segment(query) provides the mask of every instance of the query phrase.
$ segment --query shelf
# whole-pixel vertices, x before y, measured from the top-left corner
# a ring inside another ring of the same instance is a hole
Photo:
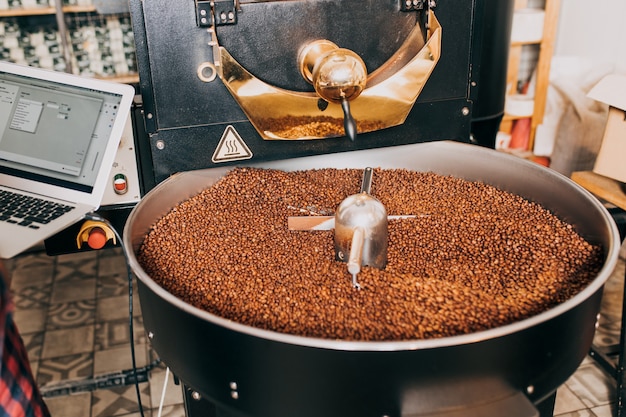
[[[511,45],[512,47],[530,45],[537,45],[542,43],[541,39],[536,41],[517,41],[511,42]]]
[[[510,122],[521,119],[528,118],[528,116],[516,116],[508,114],[504,114],[502,120],[504,122]]]
[[[36,8],[17,8],[5,10],[0,10],[0,17],[17,17],[39,15],[52,15],[56,14],[56,9],[53,7],[38,7]]]
[[[591,171],[579,171],[571,173],[571,179],[595,195],[607,201],[624,210],[626,210],[626,196],[618,181],[595,173]]]
[[[126,84],[135,84],[139,83],[139,75],[137,74],[122,74],[124,75],[104,76],[97,76],[93,78],[95,78]]]
[[[93,5],[88,5],[84,6],[64,6],[63,8],[63,12],[66,13],[83,13],[96,12],[97,10],[95,6]]]
[[[29,8],[17,8],[5,10],[0,10],[0,17],[18,17],[40,15],[52,15],[56,14],[56,9],[53,7],[31,7]],[[95,12],[97,11],[94,5],[89,5],[85,6],[63,6],[63,13],[80,13]]]

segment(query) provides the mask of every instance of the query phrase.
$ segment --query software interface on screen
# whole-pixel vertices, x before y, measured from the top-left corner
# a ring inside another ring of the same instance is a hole
[[[121,96],[90,89],[64,85],[0,72],[0,172],[9,172],[22,175],[28,178],[47,179],[51,183],[74,184],[77,189],[87,189],[93,185],[112,127],[121,100]]]

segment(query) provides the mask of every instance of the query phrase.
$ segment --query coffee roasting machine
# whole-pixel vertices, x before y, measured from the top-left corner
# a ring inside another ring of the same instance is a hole
[[[124,242],[135,249],[150,220],[168,210],[169,197],[181,198],[189,181],[195,186],[214,177],[211,171],[247,164],[291,169],[352,165],[419,168],[479,180],[498,178],[498,185],[548,206],[565,216],[606,250],[606,265],[595,283],[581,296],[537,318],[477,336],[397,343],[344,343],[283,336],[230,324],[195,310],[167,294],[135,265],[145,326],[155,350],[182,382],[187,415],[194,417],[219,416],[279,417],[320,415],[390,417],[427,416],[552,416],[556,388],[571,375],[590,348],[603,283],[616,259],[618,245],[616,229],[601,205],[557,174],[492,149],[503,112],[513,0],[181,0],[129,0],[140,76],[141,102],[133,112],[137,176],[128,180],[141,185],[142,198],[126,221],[129,211],[121,210],[125,225]]]

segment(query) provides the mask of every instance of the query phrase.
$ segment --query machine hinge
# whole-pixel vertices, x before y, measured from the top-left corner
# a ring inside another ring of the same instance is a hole
[[[196,9],[197,25],[200,27],[208,27],[226,25],[233,25],[237,23],[237,15],[236,4],[237,0],[196,0]]]
[[[436,0],[400,0],[401,11],[407,12],[424,10],[430,9],[434,9],[436,6]]]

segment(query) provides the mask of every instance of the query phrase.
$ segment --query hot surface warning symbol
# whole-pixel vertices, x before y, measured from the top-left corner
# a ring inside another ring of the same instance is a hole
[[[243,160],[252,158],[252,153],[241,137],[231,124],[225,130],[212,157],[212,161],[215,163],[238,160]]]

